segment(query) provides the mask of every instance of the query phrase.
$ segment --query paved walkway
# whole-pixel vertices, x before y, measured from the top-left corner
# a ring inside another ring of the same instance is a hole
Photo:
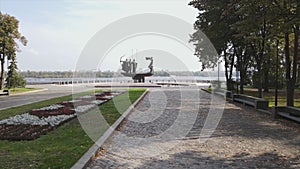
[[[53,98],[72,94],[72,86],[70,85],[58,86],[60,85],[50,85],[46,84],[48,85],[29,85],[26,87],[41,88],[46,90],[31,92],[21,94],[6,96],[0,96],[0,110],[8,108],[32,103]],[[88,90],[92,90],[92,86],[82,85],[79,85],[75,86],[74,91],[79,92]]]
[[[254,111],[252,108],[244,107],[228,103],[224,103],[220,97],[213,97],[209,94],[198,90],[192,89],[163,88],[161,89],[151,89],[150,92],[131,114],[127,120],[123,122],[121,126],[106,142],[88,168],[193,168],[197,169],[202,168],[291,168],[300,168],[300,125],[284,119],[272,120],[270,115]]]

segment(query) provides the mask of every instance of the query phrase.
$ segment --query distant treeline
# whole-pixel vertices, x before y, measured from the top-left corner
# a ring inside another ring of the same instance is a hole
[[[108,77],[106,78],[113,77],[120,77],[123,75],[119,72],[109,71],[100,71],[96,72],[88,71],[75,72],[71,71],[20,71],[19,74],[24,77],[27,78],[71,78],[75,76],[76,77]],[[177,76],[200,76],[204,77],[217,76],[217,72],[204,72],[198,71],[194,72],[188,71],[155,71],[153,76],[172,76],[170,75]],[[221,77],[224,76],[224,72],[221,72],[220,75]]]
[[[116,72],[108,71],[103,72],[99,71],[98,72],[86,71],[77,72],[71,71],[23,71],[19,72],[19,74],[26,78],[71,78],[75,76],[80,77],[113,77],[120,76],[121,74]]]

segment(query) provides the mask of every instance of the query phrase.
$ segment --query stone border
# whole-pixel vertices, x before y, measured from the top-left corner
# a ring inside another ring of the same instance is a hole
[[[25,92],[24,92],[13,94],[10,93],[9,95],[6,96],[10,96],[23,95],[25,94],[38,92],[49,90],[47,89],[41,88],[43,89],[39,89]],[[0,94],[0,96],[1,96],[1,95]]]
[[[10,94],[10,96],[21,95],[32,93],[41,92],[42,91],[46,91],[49,89],[44,88],[43,89],[39,89],[25,92],[18,93],[14,94]]]
[[[206,88],[201,88],[201,90],[210,94],[212,94],[212,92],[208,90],[204,89]]]
[[[129,108],[124,112],[120,118],[116,120],[114,124],[108,128],[104,134],[100,137],[92,147],[90,147],[88,151],[71,167],[71,169],[86,168],[88,164],[92,161],[92,159],[107,139],[110,137],[117,127],[119,127],[121,123],[130,113],[137,105],[146,95],[148,93],[149,89],[147,89]]]
[[[273,113],[267,110],[259,109],[254,109],[257,111],[271,115]],[[238,102],[236,102],[231,98],[226,97],[226,100],[229,101],[229,102],[235,104],[236,103]],[[201,90],[210,94],[214,94],[210,91],[205,89],[206,88],[201,88]],[[223,96],[216,94],[217,95],[223,97]]]

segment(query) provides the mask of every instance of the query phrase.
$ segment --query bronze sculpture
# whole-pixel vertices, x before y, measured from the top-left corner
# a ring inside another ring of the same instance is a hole
[[[130,59],[122,60],[123,56],[120,58],[120,62],[121,64],[122,70],[121,74],[125,76],[130,77],[136,82],[143,83],[145,82],[145,77],[150,76],[152,76],[154,74],[153,63],[153,57],[146,57],[146,60],[150,60],[150,63],[148,67],[150,71],[146,73],[137,73],[136,71],[137,67],[137,63],[134,58],[133,60]]]

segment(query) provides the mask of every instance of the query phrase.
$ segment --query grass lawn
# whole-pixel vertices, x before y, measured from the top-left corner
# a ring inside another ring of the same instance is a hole
[[[55,130],[48,133],[35,140],[29,141],[6,141],[0,140],[0,160],[1,168],[70,168],[89,148],[94,143],[86,134],[81,127],[78,120],[74,119]],[[130,105],[127,98],[129,97],[132,103],[146,90],[144,89],[129,89],[129,92],[123,94],[115,97],[114,99],[100,106],[99,107],[103,116],[109,124],[113,124],[120,116],[120,114],[116,109],[113,102],[118,102],[121,106],[120,110],[126,110]],[[23,113],[34,108],[38,108],[63,101],[72,99],[72,96],[65,96],[32,104],[9,109],[3,110],[0,111],[0,119],[6,118],[13,115]],[[92,109],[89,113],[100,113],[100,112]],[[78,95],[87,94],[86,92]]]
[[[40,90],[40,88],[14,88],[10,89],[10,94],[15,94],[27,92],[31,91]]]
[[[269,101],[269,107],[271,107],[275,106],[275,94],[274,90],[269,91],[271,92],[263,92],[263,98]],[[278,93],[278,106],[286,106],[286,94],[285,90],[279,90]],[[253,88],[244,88],[244,94],[247,95],[251,96],[258,97],[258,90]],[[296,89],[295,91],[294,102],[294,106],[300,108],[300,89]],[[209,88],[205,88],[205,90],[210,91],[210,92],[215,89]]]
[[[269,107],[271,107],[275,106],[275,93],[273,90],[269,92],[263,92],[263,98],[269,101]],[[283,90],[279,90],[278,93],[278,106],[286,106],[286,92]],[[294,106],[296,107],[300,107],[300,92],[299,90],[295,90],[294,102]],[[245,88],[244,94],[256,97],[258,97],[258,91],[250,88]]]

